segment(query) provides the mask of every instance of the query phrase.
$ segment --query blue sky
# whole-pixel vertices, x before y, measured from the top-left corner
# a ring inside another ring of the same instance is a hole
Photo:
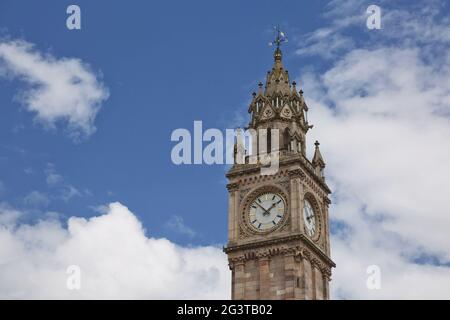
[[[102,75],[102,81],[109,90],[110,98],[104,102],[95,122],[97,132],[81,143],[73,143],[64,132],[64,124],[59,124],[57,130],[43,130],[42,125],[33,123],[33,114],[24,111],[20,103],[13,100],[22,86],[20,81],[2,81],[2,91],[0,103],[3,107],[0,127],[2,168],[1,179],[7,187],[3,197],[13,204],[22,205],[22,199],[34,189],[54,197],[45,182],[45,169],[50,162],[69,184],[86,193],[66,201],[53,198],[45,209],[75,215],[95,214],[87,208],[116,200],[122,201],[137,214],[152,234],[184,242],[188,240],[194,243],[226,243],[226,215],[227,196],[224,177],[225,169],[221,166],[173,166],[170,157],[170,133],[177,128],[193,129],[193,120],[202,120],[205,128],[222,128],[235,126],[236,112],[247,109],[247,102],[258,81],[263,80],[272,63],[272,49],[266,44],[273,39],[273,25],[279,23],[288,31],[292,30],[293,41],[298,35],[315,29],[321,22],[320,14],[325,2],[315,1],[304,5],[299,2],[241,1],[216,2],[202,1],[133,2],[77,1],[82,11],[82,29],[69,31],[65,26],[66,10],[71,1],[2,1],[0,7],[2,37],[14,39],[22,39],[35,44],[37,50],[60,57],[76,57],[89,64],[94,72]],[[187,239],[167,228],[165,222],[173,215],[181,216],[190,227],[198,231],[198,237]],[[306,62],[293,55],[294,48],[287,46],[285,52],[285,64],[293,72]],[[33,174],[25,174],[26,167],[32,169]]]
[[[82,1],[77,2],[82,11],[82,30],[69,31],[65,26],[66,10],[71,1],[1,1],[0,8],[2,35],[14,39],[20,38],[32,43],[42,52],[49,52],[58,57],[76,57],[89,64],[94,72],[102,74],[102,80],[109,90],[110,98],[105,102],[95,122],[97,132],[81,143],[73,143],[64,132],[64,125],[60,123],[57,130],[43,130],[42,125],[33,123],[33,114],[24,111],[20,103],[13,100],[22,85],[20,81],[2,81],[2,90],[0,103],[3,107],[0,121],[2,181],[7,186],[3,197],[21,207],[23,197],[34,190],[54,196],[46,185],[44,170],[50,162],[65,180],[79,190],[89,189],[88,195],[74,197],[67,202],[53,198],[45,209],[77,215],[95,214],[87,208],[116,200],[122,201],[139,216],[152,234],[184,242],[188,240],[194,243],[224,243],[226,239],[226,196],[223,166],[173,166],[170,157],[170,133],[177,128],[192,128],[194,120],[202,120],[205,127],[222,128],[233,124],[235,112],[240,108],[246,110],[246,101],[272,63],[272,51],[267,45],[273,36],[272,25],[278,23],[307,32],[318,24],[320,3],[310,4],[307,10],[299,3],[276,4],[270,1],[228,2],[194,1],[136,2]],[[200,233],[198,238],[184,239],[164,226],[172,214],[182,216],[185,222]],[[286,63],[293,70],[302,62],[290,60],[287,47]],[[32,168],[33,174],[24,173],[25,168]]]
[[[21,223],[32,224],[56,214],[64,226],[70,216],[90,217],[99,215],[99,206],[119,201],[138,217],[151,238],[166,238],[184,248],[226,244],[227,212],[226,167],[222,165],[173,165],[169,154],[175,143],[170,141],[171,132],[179,127],[192,130],[194,120],[202,120],[204,128],[231,128],[242,124],[251,95],[272,65],[272,49],[266,44],[273,39],[273,25],[280,24],[290,41],[283,49],[283,61],[290,74],[304,89],[307,102],[311,108],[310,119],[315,126],[307,138],[309,153],[315,140],[319,138],[327,166],[328,180],[334,192],[331,211],[333,231],[332,252],[340,266],[351,256],[354,261],[336,272],[334,297],[390,298],[403,294],[398,270],[406,270],[408,281],[422,282],[428,272],[441,275],[422,292],[434,292],[433,283],[450,279],[450,250],[444,245],[446,232],[442,228],[450,223],[444,214],[448,203],[435,191],[446,189],[446,167],[438,167],[439,176],[416,175],[433,158],[450,159],[441,147],[448,135],[450,103],[448,99],[449,5],[444,1],[430,1],[427,7],[419,1],[379,1],[384,17],[382,31],[370,31],[365,27],[366,9],[373,2],[360,0],[343,1],[75,1],[81,8],[82,30],[66,29],[66,7],[74,1],[0,1],[0,42],[23,40],[35,46],[33,50],[61,62],[65,58],[79,59],[102,86],[99,90],[105,94],[93,124],[97,130],[76,140],[66,121],[36,121],[36,113],[28,111],[22,96],[31,88],[24,77],[0,73],[0,203],[21,212]],[[366,265],[379,264],[389,272],[392,285],[380,294],[368,293],[364,285]],[[423,234],[417,229],[424,217],[433,233]],[[432,199],[430,208],[422,207],[423,199]],[[421,255],[429,257],[430,265],[420,260]],[[349,285],[354,274],[355,283],[361,279],[361,284]],[[424,151],[417,154],[417,145]]]

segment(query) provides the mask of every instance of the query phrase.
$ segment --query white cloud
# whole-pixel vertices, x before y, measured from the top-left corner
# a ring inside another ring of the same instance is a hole
[[[344,31],[350,27],[359,25],[361,29],[365,27],[365,10],[368,5],[364,5],[365,0],[350,0],[345,2],[339,1],[330,1],[327,7],[329,9],[324,12],[323,16],[329,20],[330,24],[303,35],[300,39],[296,53],[301,56],[319,56],[323,58],[330,59],[334,58],[344,50],[349,50],[355,47],[355,38],[348,35]]]
[[[431,47],[446,45],[450,44],[450,18],[441,14],[446,2],[439,0],[428,0],[426,7],[421,3],[407,3],[406,10],[397,2],[389,0],[380,0],[376,4],[381,7],[381,30],[369,30],[366,26],[366,21],[369,15],[366,11],[369,6],[375,4],[369,0],[354,0],[340,1],[334,0],[329,2],[323,16],[327,20],[328,25],[303,35],[298,42],[297,54],[301,56],[313,56],[328,59],[334,59],[354,48],[369,47],[377,47],[381,44],[385,45],[394,40],[397,46],[415,46],[419,45],[424,49]]]
[[[47,195],[41,192],[37,191],[31,191],[30,193],[25,196],[23,200],[25,205],[35,208],[40,207],[47,207],[50,202],[50,201]]]
[[[302,45],[296,50],[296,53],[301,56],[314,56],[318,55],[328,59],[334,57],[340,52],[344,49],[348,49],[354,47],[354,41],[349,37],[340,34],[335,32],[332,29],[324,28],[323,29],[319,29],[303,37],[301,41]]]
[[[194,237],[198,234],[194,230],[185,224],[184,220],[181,216],[175,215],[174,215],[170,217],[170,219],[166,222],[166,226],[170,229],[176,232],[189,237]]]
[[[80,197],[86,195],[92,195],[91,191],[87,189],[82,191],[70,184],[65,182],[64,178],[61,174],[57,173],[54,163],[48,163],[44,171],[46,178],[46,182],[49,187],[55,188],[59,188],[59,194],[56,196],[66,202],[70,201],[74,197]]]
[[[416,29],[398,28],[399,34],[392,30],[385,40],[360,46],[360,49],[344,48],[345,52],[325,72],[304,74],[305,97],[310,107],[310,120],[316,125],[309,135],[309,141],[320,140],[323,154],[327,163],[327,178],[335,193],[330,215],[334,224],[334,233],[331,243],[333,257],[337,264],[331,284],[333,298],[383,299],[450,298],[450,199],[447,194],[450,189],[450,150],[447,146],[450,136],[450,58],[447,38],[439,36],[443,27],[448,25],[448,20],[435,20],[432,28],[427,22],[434,13],[418,12],[414,17],[419,25],[421,20],[429,38],[425,41]],[[369,290],[366,286],[368,265],[381,266],[381,290]],[[396,24],[411,24],[413,19],[401,20]],[[409,15],[398,9],[396,16]],[[329,41],[329,37],[325,36],[321,41]],[[402,41],[391,41],[402,37]],[[422,20],[419,14],[425,14]]]
[[[141,224],[129,210],[119,203],[111,203],[106,214],[88,219],[72,217],[68,220],[67,229],[62,227],[56,220],[45,220],[33,225],[19,224],[9,213],[8,223],[2,223],[6,212],[0,206],[0,298],[41,298],[98,299],[102,298],[147,299],[228,299],[230,295],[230,275],[225,254],[218,247],[199,247],[187,248],[179,246],[166,239],[147,238]],[[68,290],[66,286],[67,277],[66,270],[69,265],[78,265],[81,269],[81,290]]]
[[[442,30],[448,30],[448,19],[436,21],[435,10],[427,11],[396,11],[395,16],[411,17],[405,20],[392,18],[394,13],[385,10],[387,22],[396,20],[398,24],[392,31],[385,23],[384,36],[387,40],[355,49],[356,44],[340,46],[328,58],[344,53],[327,71],[319,74],[313,72],[303,76],[306,99],[310,107],[310,120],[316,125],[308,137],[309,141],[320,140],[327,167],[327,176],[334,192],[330,215],[333,221],[332,255],[337,264],[331,284],[333,298],[450,298],[450,199],[447,194],[450,189],[450,150],[447,146],[450,139],[450,57],[448,49],[439,51],[439,46],[449,44]],[[183,248],[163,239],[147,238],[134,215],[118,203],[109,206],[104,215],[90,219],[70,218],[67,230],[53,220],[46,220],[34,225],[24,225],[17,222],[19,211],[0,205],[0,297],[42,298],[229,298],[230,287],[225,255],[216,247]],[[82,269],[82,291],[67,291],[65,267],[77,263]],[[381,290],[368,290],[366,268],[375,264],[381,267]],[[319,46],[331,39],[344,28],[336,22],[332,33],[322,31],[314,38]],[[336,19],[350,13],[349,9],[336,10],[339,3],[326,16]],[[353,20],[349,19],[343,26],[351,26]],[[423,22],[424,29],[416,29]],[[347,37],[341,33],[336,37]]]
[[[3,202],[0,202],[0,226],[12,227],[17,220],[22,216],[21,212],[13,208],[7,204]],[[1,258],[1,253],[0,256]]]
[[[70,200],[74,197],[78,196],[82,196],[82,194],[78,189],[71,185],[67,185],[63,187],[61,193],[61,198],[66,202]]]
[[[86,64],[79,59],[71,58],[57,58],[48,54],[44,55],[35,49],[31,43],[19,40],[14,41],[0,41],[0,76],[19,79],[25,82],[29,87],[20,92],[18,98],[26,107],[28,111],[35,113],[35,119],[50,128],[54,128],[57,122],[62,121],[66,122],[69,134],[76,140],[90,135],[95,131],[94,120],[102,104],[109,96],[108,90]]]
[[[51,186],[57,185],[63,181],[63,177],[60,174],[56,173],[55,167],[54,164],[50,163],[48,163],[46,168],[44,172],[45,172],[46,178],[46,183]]]

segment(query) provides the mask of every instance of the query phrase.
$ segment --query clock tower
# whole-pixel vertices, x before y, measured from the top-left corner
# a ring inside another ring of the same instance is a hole
[[[228,243],[224,250],[228,256],[229,266],[232,273],[232,299],[328,299],[331,270],[336,265],[330,258],[329,223],[329,196],[331,192],[326,183],[324,173],[325,163],[316,140],[314,157],[310,161],[306,155],[306,133],[312,128],[307,119],[308,107],[303,97],[303,90],[297,91],[295,82],[290,83],[288,71],[283,66],[280,46],[282,33],[278,32],[273,68],[267,73],[265,86],[260,82],[258,92],[254,94],[248,110],[252,118],[247,129],[266,133],[264,141],[261,141],[261,134],[255,135],[251,150],[245,151],[244,161],[238,162],[227,172],[228,184]],[[269,174],[263,173],[264,162],[260,161],[265,154],[271,151],[278,163],[278,170]]]

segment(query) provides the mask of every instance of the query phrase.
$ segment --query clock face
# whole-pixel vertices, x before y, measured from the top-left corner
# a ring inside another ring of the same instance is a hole
[[[316,231],[316,216],[313,208],[310,202],[306,199],[304,201],[303,216],[305,224],[305,229],[307,233],[310,237],[314,235]]]
[[[278,225],[282,221],[285,214],[285,204],[283,199],[280,195],[273,193],[268,192],[260,195],[251,203],[249,213],[249,222],[256,230],[261,231],[266,231],[273,228]]]

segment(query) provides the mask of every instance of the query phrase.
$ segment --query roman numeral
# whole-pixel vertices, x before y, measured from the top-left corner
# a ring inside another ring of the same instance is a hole
[[[259,223],[258,228],[259,230],[262,224],[260,223]]]

